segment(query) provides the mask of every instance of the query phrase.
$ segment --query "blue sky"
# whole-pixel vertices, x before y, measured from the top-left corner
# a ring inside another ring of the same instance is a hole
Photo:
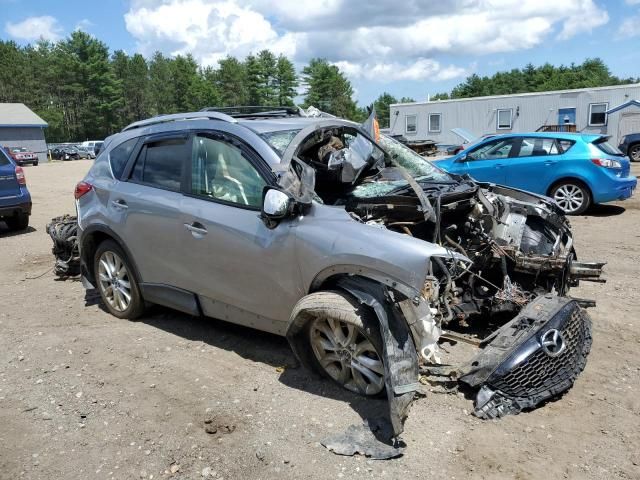
[[[52,40],[63,38],[77,28],[87,31],[106,43],[113,50],[122,49],[130,53],[139,52],[147,56],[157,49],[169,54],[191,53],[203,64],[213,65],[229,53],[240,57],[267,48],[292,58],[300,69],[313,56],[325,57],[343,69],[354,85],[359,103],[367,104],[383,91],[424,101],[429,94],[449,90],[471,73],[489,75],[497,71],[548,62],[556,65],[578,63],[589,57],[601,57],[615,74],[622,77],[640,77],[640,0],[439,0],[405,0],[400,8],[398,1],[322,0],[115,0],[90,1],[72,0],[0,0],[0,38],[26,44],[43,37]]]

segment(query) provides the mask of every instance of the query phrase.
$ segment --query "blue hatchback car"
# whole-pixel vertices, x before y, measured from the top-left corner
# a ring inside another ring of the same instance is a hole
[[[26,185],[26,181],[22,167],[15,164],[12,158],[0,147],[0,221],[4,221],[11,230],[23,230],[27,228],[29,224],[29,218],[32,206],[31,197]]]
[[[607,142],[608,137],[596,134],[558,133],[520,133],[494,136],[482,141],[452,157],[437,161],[437,165],[451,173],[468,174],[478,181],[495,183],[552,197],[567,214],[581,214],[592,204],[626,199],[632,196],[637,184],[637,179],[630,175],[630,161],[618,149]]]

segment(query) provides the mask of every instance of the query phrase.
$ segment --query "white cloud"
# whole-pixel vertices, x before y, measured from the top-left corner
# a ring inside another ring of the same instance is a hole
[[[640,5],[640,0],[626,0],[626,3],[629,5]]]
[[[442,65],[434,59],[441,54],[452,56],[492,54],[530,49],[554,37],[564,40],[592,30],[608,22],[608,13],[591,0],[563,0],[561,9],[556,0],[411,0],[400,4],[395,0],[133,0],[125,17],[126,27],[136,40],[139,51],[147,55],[157,50],[172,54],[191,53],[204,64],[212,64],[228,54],[240,56],[266,48],[290,56],[300,64],[316,56],[323,57],[340,66],[351,77],[421,80],[428,78],[444,80],[464,76],[469,71],[457,65]]]
[[[635,16],[629,17],[622,22],[617,31],[617,35],[616,35],[618,39],[626,39],[640,36],[640,30],[637,25],[640,25],[640,14]],[[640,0],[637,1],[640,3]]]
[[[152,6],[139,3],[125,14],[126,29],[138,40],[138,48],[142,53],[149,54],[156,50],[164,51],[174,55],[190,53],[205,64],[213,64],[228,54],[242,56],[267,48],[276,53],[283,53],[290,56],[294,55],[296,42],[293,34],[287,33],[280,35],[263,15],[247,7],[238,5],[234,0],[218,2],[203,0],[174,0],[160,5]]]
[[[395,62],[389,63],[354,63],[347,61],[338,61],[333,63],[349,77],[355,79],[362,78],[384,82],[391,82],[399,80],[428,80],[435,81],[450,80],[456,78],[461,78],[469,74],[470,70],[452,65],[443,67],[439,62],[432,59],[422,58],[404,63]]]
[[[5,31],[12,37],[19,40],[32,41],[42,39],[50,41],[56,41],[60,39],[63,30],[56,18],[49,16],[36,16],[29,17],[22,21],[17,23],[5,23]]]
[[[84,18],[77,23],[74,30],[79,30],[90,33],[91,27],[96,26],[93,22],[86,18]]]

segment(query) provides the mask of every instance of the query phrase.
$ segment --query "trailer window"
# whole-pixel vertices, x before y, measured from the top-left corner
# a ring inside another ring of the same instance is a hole
[[[589,105],[589,126],[602,126],[606,125],[606,112],[608,108],[608,103],[593,103]]]
[[[415,134],[417,131],[417,116],[415,115],[406,115],[405,118],[406,125],[405,126],[405,133],[411,134]]]

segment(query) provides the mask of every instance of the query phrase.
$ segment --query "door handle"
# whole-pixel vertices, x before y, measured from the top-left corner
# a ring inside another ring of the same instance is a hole
[[[553,164],[557,163],[557,160],[546,160],[544,163],[549,166],[549,165],[553,165]]]
[[[128,207],[127,203],[123,200],[122,199],[118,199],[111,202],[112,206],[113,206],[118,209],[127,209]]]
[[[201,223],[197,222],[190,223],[192,224],[185,223],[184,226],[188,231],[192,232],[192,234],[206,235],[207,234],[207,230]]]
[[[495,164],[495,166],[494,164],[495,168],[503,168],[504,165],[502,164]]]

